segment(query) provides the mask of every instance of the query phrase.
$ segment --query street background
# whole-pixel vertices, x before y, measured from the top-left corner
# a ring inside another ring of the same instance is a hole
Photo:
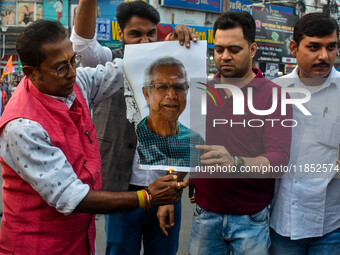
[[[190,236],[192,222],[192,218],[195,205],[190,204],[188,196],[188,189],[183,190],[182,203],[182,216],[181,229],[180,236],[179,247],[177,255],[188,255],[188,244]],[[97,236],[96,240],[98,251],[98,255],[104,255],[105,253],[106,240],[105,231],[104,227],[105,223],[104,215],[98,214],[96,216],[96,220]],[[3,180],[1,174],[0,180],[0,184],[1,188],[0,191],[0,212],[3,212],[2,195],[2,188]],[[1,165],[0,167],[0,173],[1,171]]]

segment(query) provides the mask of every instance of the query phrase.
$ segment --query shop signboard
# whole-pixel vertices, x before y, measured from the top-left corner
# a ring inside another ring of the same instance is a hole
[[[283,63],[294,63],[294,59],[291,55],[289,47],[289,44],[292,39],[293,35],[293,28],[299,17],[278,14],[256,10],[252,10],[252,14],[255,20],[256,24],[256,36],[255,41],[258,46],[257,52],[253,60],[260,62]]]
[[[164,6],[167,6],[180,8],[197,10],[211,12],[215,12],[220,13],[222,12],[223,0],[163,0],[162,2]]]
[[[117,8],[120,4],[124,2],[129,2],[133,0],[112,0],[108,1],[97,1],[97,14],[96,12],[97,18],[110,19],[112,19],[116,17],[116,12]],[[144,2],[149,2],[145,0],[144,0]]]
[[[266,63],[266,68],[265,77],[270,80],[277,78],[279,75],[278,76],[279,70],[279,64],[277,63]]]
[[[252,9],[260,10],[265,11],[272,13],[274,13],[286,15],[292,15],[295,13],[294,12],[293,8],[289,8],[289,7],[274,5],[270,4],[266,4],[265,3],[264,8],[262,3],[246,0],[230,0],[230,10],[233,11],[245,11],[251,13]]]
[[[111,28],[110,23],[110,19],[98,19],[96,20],[97,36],[97,40],[102,41],[109,41],[110,39],[110,32]]]
[[[109,19],[115,18],[116,14],[116,10],[119,4],[123,3],[125,1],[123,0],[112,0],[108,1],[97,1],[97,16],[98,18]]]
[[[285,64],[285,67],[284,74],[288,74],[292,72],[293,70],[297,65],[295,64]]]

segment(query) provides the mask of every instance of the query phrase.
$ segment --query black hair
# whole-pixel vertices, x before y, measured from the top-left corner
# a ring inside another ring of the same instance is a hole
[[[214,24],[214,38],[216,33],[217,29],[225,30],[240,27],[242,28],[244,37],[250,44],[254,42],[255,42],[255,37],[256,29],[255,22],[253,18],[250,14],[246,12],[234,11],[228,11],[223,13],[216,19],[216,20]]]
[[[42,47],[44,43],[58,42],[64,40],[67,36],[66,30],[61,23],[57,21],[43,20],[37,20],[26,27],[19,36],[16,42],[16,48],[20,58],[23,65],[27,65],[36,67],[40,67],[40,64],[44,61],[45,57]]]
[[[132,16],[137,16],[141,18],[145,18],[151,21],[152,23],[157,24],[160,22],[160,16],[157,10],[151,5],[143,1],[134,1],[130,2],[125,2],[120,4],[117,8],[116,13],[116,17],[118,22],[121,29],[124,30],[125,27],[127,22],[129,21]]]
[[[322,37],[331,35],[335,30],[339,38],[339,27],[336,20],[326,13],[308,13],[300,18],[294,27],[293,39],[297,44],[298,47],[301,41],[305,36],[312,37]]]

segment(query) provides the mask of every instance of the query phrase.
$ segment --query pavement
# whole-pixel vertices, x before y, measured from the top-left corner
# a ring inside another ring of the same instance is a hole
[[[188,195],[188,191],[186,188],[183,192],[182,205],[182,214],[181,229],[180,236],[179,247],[177,255],[188,255],[188,244],[190,236],[192,222],[192,218],[195,206],[189,202]],[[98,252],[98,255],[105,255],[106,238],[105,233],[104,224],[105,226],[104,219],[104,215],[98,214],[96,217],[96,222],[97,236],[96,240]],[[0,187],[1,185],[0,194],[0,212],[4,211],[3,210],[2,199],[2,183],[4,182],[0,174]],[[1,171],[1,165],[0,167],[0,173]]]

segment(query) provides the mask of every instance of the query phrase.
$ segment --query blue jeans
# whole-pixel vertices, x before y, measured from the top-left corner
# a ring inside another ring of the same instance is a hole
[[[124,212],[105,215],[105,226],[107,242],[106,251],[106,255],[140,255],[141,243],[143,239],[144,255],[175,255],[178,249],[181,220],[181,200],[175,204],[174,216],[175,218],[175,226],[170,229],[167,229],[168,237],[164,235],[159,226],[159,222],[157,216],[157,212],[158,206],[154,206],[146,211],[143,209],[137,209]]]
[[[268,254],[268,249],[270,245],[269,230],[269,206],[268,206],[258,213],[251,215],[227,215],[206,211],[197,205],[194,213],[191,237],[189,243],[189,255],[196,255],[264,255]]]
[[[307,238],[296,240],[292,240],[288,237],[282,236],[277,233],[272,229],[270,230],[270,234],[272,242],[270,249],[270,254],[273,255],[327,255],[340,255],[340,228],[320,237]]]

